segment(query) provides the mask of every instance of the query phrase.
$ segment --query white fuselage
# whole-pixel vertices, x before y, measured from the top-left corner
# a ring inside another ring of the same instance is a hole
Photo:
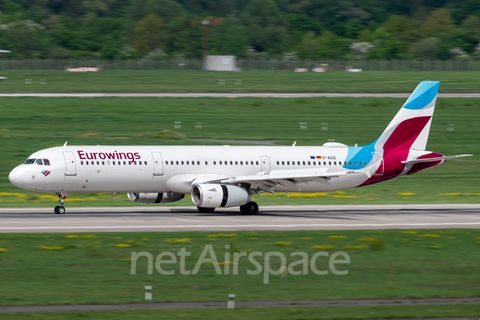
[[[259,175],[284,172],[297,173],[316,171],[321,172],[339,172],[348,171],[352,173],[332,180],[327,183],[309,181],[299,182],[295,188],[280,186],[275,189],[276,192],[313,192],[332,191],[353,188],[362,184],[379,166],[372,158],[365,162],[346,163],[349,147],[334,147],[234,146],[66,146],[46,149],[33,153],[28,159],[47,159],[50,164],[23,164],[14,169],[8,178],[20,188],[44,192],[65,192],[88,193],[116,192],[123,193],[135,192],[156,193],[170,192],[187,194],[191,192],[192,185],[214,179],[228,179],[229,177]]]

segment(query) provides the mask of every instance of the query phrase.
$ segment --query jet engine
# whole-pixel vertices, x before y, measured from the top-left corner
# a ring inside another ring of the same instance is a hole
[[[137,203],[166,203],[178,201],[184,198],[185,194],[175,193],[128,193],[128,197],[130,201]]]
[[[249,202],[249,194],[247,190],[241,187],[228,185],[210,184],[199,184],[192,187],[191,197],[194,204],[199,207],[208,208],[227,207],[242,206]]]

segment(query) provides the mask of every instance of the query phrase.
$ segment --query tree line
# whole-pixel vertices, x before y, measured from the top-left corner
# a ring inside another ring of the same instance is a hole
[[[334,2],[326,0],[100,0],[2,0],[0,4],[0,48],[13,51],[7,58],[65,59],[70,58],[146,59],[170,58],[182,55],[188,58],[200,58],[203,53],[233,55],[241,57],[266,57],[280,59],[462,59],[480,58],[480,0],[414,0],[395,1],[367,0],[342,0]],[[209,20],[210,24],[200,23]]]

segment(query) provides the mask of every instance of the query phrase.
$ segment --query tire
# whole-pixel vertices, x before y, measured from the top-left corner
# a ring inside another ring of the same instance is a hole
[[[215,209],[215,208],[198,207],[197,207],[198,211],[201,213],[213,213]]]
[[[63,206],[56,206],[54,210],[55,214],[64,214],[66,210],[65,209]]]
[[[240,210],[242,214],[247,215],[255,215],[258,213],[259,209],[258,204],[254,202],[250,202],[241,207],[240,205]]]

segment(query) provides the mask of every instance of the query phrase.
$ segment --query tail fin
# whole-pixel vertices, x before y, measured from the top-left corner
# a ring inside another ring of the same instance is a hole
[[[440,82],[436,81],[425,81],[420,83],[403,106],[390,123],[375,144],[376,149],[382,149],[386,151],[399,148],[404,149],[408,149],[425,150],[428,138],[437,96]]]

